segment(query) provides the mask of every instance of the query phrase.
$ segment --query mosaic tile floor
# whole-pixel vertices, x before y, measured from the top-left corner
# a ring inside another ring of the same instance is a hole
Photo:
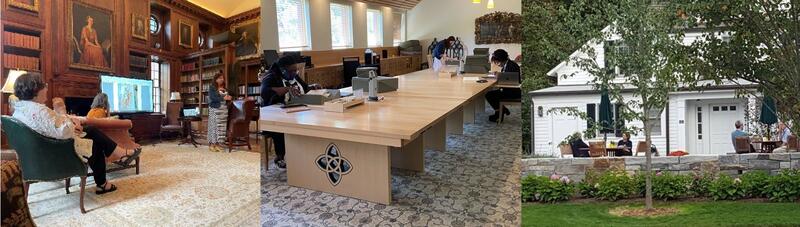
[[[393,201],[389,206],[307,189],[288,186],[286,172],[270,164],[270,169],[261,169],[261,222],[262,226],[520,226],[520,177],[521,140],[519,107],[511,107],[512,114],[501,126],[487,121],[489,112],[477,115],[477,123],[464,125],[464,135],[447,135],[448,152],[425,151],[425,172],[415,172],[393,169],[392,186]]]

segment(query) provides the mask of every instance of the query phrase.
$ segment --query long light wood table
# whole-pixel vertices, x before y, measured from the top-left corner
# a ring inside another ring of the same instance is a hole
[[[469,111],[474,117],[476,101],[483,102],[483,94],[492,88],[495,82],[480,83],[465,80],[460,76],[449,78],[441,78],[430,69],[399,76],[399,90],[380,94],[386,98],[379,102],[369,102],[352,108],[343,113],[327,112],[317,108],[307,111],[288,113],[276,106],[263,107],[260,111],[259,130],[285,133],[288,185],[332,193],[384,204],[391,203],[391,167],[424,172],[424,148],[444,151],[446,146],[446,133],[453,123],[463,127],[463,118]]]

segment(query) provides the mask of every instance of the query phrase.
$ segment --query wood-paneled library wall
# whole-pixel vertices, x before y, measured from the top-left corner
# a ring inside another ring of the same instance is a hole
[[[50,85],[48,97],[93,97],[99,90],[99,74],[106,73],[125,76],[130,74],[130,56],[133,52],[144,56],[154,55],[170,63],[171,72],[179,73],[180,59],[190,53],[201,49],[197,39],[202,28],[207,36],[227,29],[227,20],[184,0],[38,0],[38,6],[31,9],[11,5],[12,0],[3,0],[0,28],[3,31],[9,30],[38,35],[42,47],[31,56],[38,56],[40,64],[37,71],[41,72]],[[71,41],[68,29],[70,20],[68,10],[71,2],[79,2],[112,13],[112,50],[111,72],[104,72],[69,67],[69,47]],[[158,35],[147,34],[147,40],[133,37],[132,32],[133,14],[142,15],[148,24],[151,11],[161,19],[162,29]],[[180,20],[192,25],[192,49],[178,45],[178,24]],[[170,76],[170,90],[176,91],[180,83],[178,76]],[[15,69],[4,62],[1,81],[5,81],[8,70]],[[7,45],[0,45],[0,52],[7,53],[4,49]],[[159,48],[155,48],[155,42],[162,42]]]

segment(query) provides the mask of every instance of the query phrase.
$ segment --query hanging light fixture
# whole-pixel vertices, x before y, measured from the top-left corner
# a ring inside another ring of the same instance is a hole
[[[495,7],[494,0],[489,0],[487,4],[487,9],[493,9]]]
[[[472,0],[472,3],[476,4],[480,4],[481,2],[481,0]]]

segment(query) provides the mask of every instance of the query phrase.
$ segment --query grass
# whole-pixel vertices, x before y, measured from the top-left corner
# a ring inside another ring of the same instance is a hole
[[[672,216],[636,218],[630,217],[619,217],[610,215],[609,210],[616,207],[628,205],[641,207],[641,203],[619,203],[607,202],[585,203],[537,204],[523,204],[522,215],[523,226],[800,226],[800,203],[767,203],[745,202],[715,201],[713,202],[690,202],[656,203],[656,207],[663,206],[675,207],[681,210],[680,214]]]

